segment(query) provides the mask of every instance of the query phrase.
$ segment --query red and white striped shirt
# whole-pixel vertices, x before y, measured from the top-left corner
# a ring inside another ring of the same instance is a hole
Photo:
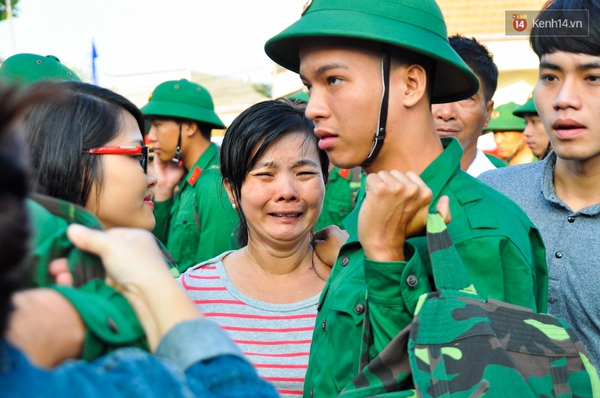
[[[222,259],[229,251],[189,269],[178,279],[189,295],[204,314],[223,328],[254,365],[261,377],[273,383],[283,397],[298,397],[302,395],[303,387],[314,326],[316,318],[319,295],[297,303],[289,304],[276,304],[259,301],[242,294],[230,281],[223,266]]]

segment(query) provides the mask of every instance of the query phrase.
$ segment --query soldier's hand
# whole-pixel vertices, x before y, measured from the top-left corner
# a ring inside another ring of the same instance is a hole
[[[157,178],[157,183],[154,189],[154,197],[156,201],[163,201],[169,199],[172,195],[175,187],[183,177],[186,169],[172,162],[162,162],[159,157],[155,155],[153,163],[154,167],[154,172]]]
[[[406,239],[422,232],[426,224],[427,216],[432,198],[432,191],[415,172],[403,173],[397,170],[368,174],[366,181],[366,195],[359,214],[358,225],[358,238],[364,250],[365,257],[377,261],[405,261],[404,244]]]

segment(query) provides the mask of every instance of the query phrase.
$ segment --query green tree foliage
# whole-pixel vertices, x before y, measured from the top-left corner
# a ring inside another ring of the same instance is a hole
[[[19,0],[0,0],[0,21],[5,20],[7,17],[7,11],[6,2],[10,1],[12,6],[12,17],[16,17],[18,13],[18,6]]]
[[[270,98],[271,94],[271,86],[266,84],[253,84],[253,89],[258,93],[268,98]]]

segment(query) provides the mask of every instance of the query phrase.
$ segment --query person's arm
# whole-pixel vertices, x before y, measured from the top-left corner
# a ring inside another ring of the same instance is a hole
[[[79,357],[85,336],[85,326],[76,310],[62,295],[50,289],[35,289],[17,293],[13,296],[12,301],[15,309],[11,316],[9,328],[6,336],[10,342],[27,354],[31,361],[42,367],[51,368],[65,360]]]
[[[316,232],[314,237],[315,243],[315,252],[319,259],[329,267],[333,267],[335,263],[342,245],[347,241],[349,234],[335,225],[331,225]]]
[[[368,298],[368,314],[372,329],[374,344],[371,350],[373,355],[381,351],[412,319],[412,311],[420,294],[431,291],[426,270],[414,246],[406,244],[406,239],[423,233],[433,193],[416,174],[411,172],[404,174],[398,171],[372,173],[366,179],[366,195],[359,215],[358,226],[359,240],[364,250],[364,267]],[[448,197],[443,197],[438,202],[436,209],[448,223],[451,220]],[[411,295],[402,295],[404,289],[411,289]]]

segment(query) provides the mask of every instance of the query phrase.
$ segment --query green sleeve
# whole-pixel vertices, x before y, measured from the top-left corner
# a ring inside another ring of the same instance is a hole
[[[198,199],[196,213],[199,226],[199,239],[193,265],[212,258],[228,250],[232,249],[231,244],[234,231],[238,219],[236,213],[231,206],[224,188],[222,185],[220,175],[218,171],[209,170],[203,174],[201,178],[195,186]],[[180,268],[181,272],[185,271]]]
[[[170,220],[170,215],[174,200],[172,197],[164,201],[158,201],[154,202],[155,207],[154,210],[154,215],[156,222],[155,226],[152,232],[160,241],[166,243],[168,239],[169,234]]]
[[[380,262],[364,259],[365,280],[367,284],[368,304],[368,314],[372,329],[374,343],[371,349],[371,358],[383,350],[392,339],[403,329],[411,323],[416,305],[421,294],[429,293],[431,289],[426,269],[418,255],[411,255],[415,249],[411,244],[407,242],[405,251],[409,260],[396,262]],[[406,282],[410,280],[410,285]]]
[[[144,331],[137,318],[133,309],[121,294],[101,281],[94,280],[78,289],[62,286],[52,286],[52,288],[64,296],[76,309],[86,327],[86,331],[82,355],[82,359],[90,361],[121,347],[137,347],[145,350],[149,350]]]
[[[73,283],[76,288],[95,278],[104,279],[105,272],[100,259],[95,255],[78,249],[74,246],[66,235],[68,224],[76,222],[90,227],[99,229],[99,224],[93,215],[89,214],[83,209],[71,204],[51,198],[45,198],[38,195],[35,200],[40,200],[59,215],[54,214],[41,204],[31,199],[26,200],[32,228],[31,250],[25,261],[27,269],[31,270],[32,278],[30,282],[30,287],[45,287],[54,283],[54,278],[48,273],[48,263],[58,258],[67,258],[68,266],[73,278]]]

